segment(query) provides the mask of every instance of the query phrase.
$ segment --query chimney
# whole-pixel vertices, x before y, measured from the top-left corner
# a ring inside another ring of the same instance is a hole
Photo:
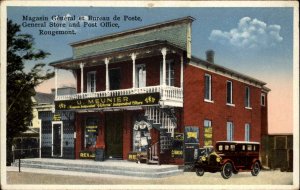
[[[212,50],[207,50],[206,53],[206,60],[211,63],[214,63],[214,56],[215,52]]]

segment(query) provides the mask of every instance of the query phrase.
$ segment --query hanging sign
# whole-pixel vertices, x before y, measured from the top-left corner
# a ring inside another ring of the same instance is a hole
[[[204,146],[212,146],[212,128],[211,126],[209,127],[204,127]]]
[[[159,102],[160,97],[159,93],[147,93],[145,94],[137,94],[121,96],[107,97],[91,98],[75,100],[67,100],[55,101],[55,109],[58,110],[67,110],[86,109],[93,109],[104,108],[119,107],[134,106],[153,105],[157,105]]]

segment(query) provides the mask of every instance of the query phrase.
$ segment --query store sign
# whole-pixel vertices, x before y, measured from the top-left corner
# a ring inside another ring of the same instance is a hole
[[[183,150],[184,134],[182,133],[174,133],[174,137],[172,145],[171,156],[174,158],[183,158]]]
[[[85,129],[86,127],[86,132],[89,133],[96,133],[97,135],[98,131],[98,126],[94,125],[90,126],[86,126]]]
[[[212,146],[212,128],[211,126],[209,127],[204,127],[204,146]]]
[[[137,152],[131,152],[129,153],[128,154],[128,161],[137,161]]]
[[[159,99],[160,99],[159,93],[148,93],[146,94],[138,94],[122,96],[108,97],[92,98],[76,100],[69,100],[55,101],[55,109],[58,110],[65,110],[84,109],[90,109],[105,108],[118,107],[133,106],[154,105],[159,103]]]
[[[79,157],[82,159],[94,159],[95,157],[95,152],[89,151],[81,151]]]
[[[61,120],[61,115],[59,114],[54,114],[52,120],[53,121],[61,121],[62,119]]]

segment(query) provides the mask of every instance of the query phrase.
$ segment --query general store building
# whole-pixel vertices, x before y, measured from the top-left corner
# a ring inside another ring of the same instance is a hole
[[[207,51],[207,58],[203,60],[191,55],[191,34],[193,17],[185,17],[135,29],[84,40],[70,44],[73,50],[73,57],[51,63],[56,72],[56,83],[64,77],[57,74],[58,70],[63,69],[72,71],[76,79],[77,94],[55,95],[55,110],[56,120],[52,122],[52,128],[45,132],[53,137],[46,140],[42,138],[42,145],[47,144],[49,151],[44,152],[45,157],[73,157],[77,159],[94,157],[96,150],[101,150],[107,159],[116,158],[125,160],[135,158],[135,154],[144,153],[148,162],[183,164],[184,158],[193,157],[195,147],[214,145],[218,140],[260,141],[263,134],[267,133],[267,96],[269,89],[265,87],[266,83],[214,63],[214,51]],[[63,119],[64,115],[72,115],[67,119]],[[64,129],[67,122],[68,132]]]

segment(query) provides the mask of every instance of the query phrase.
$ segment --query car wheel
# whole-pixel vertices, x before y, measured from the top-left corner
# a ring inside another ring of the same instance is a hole
[[[252,168],[251,172],[252,176],[257,176],[259,174],[260,170],[260,166],[259,162],[255,162],[252,166]]]
[[[196,172],[197,176],[203,176],[204,174],[204,170],[201,166],[200,168],[196,168]]]
[[[232,176],[233,170],[232,164],[229,162],[228,162],[222,167],[221,174],[224,179],[228,179]]]

